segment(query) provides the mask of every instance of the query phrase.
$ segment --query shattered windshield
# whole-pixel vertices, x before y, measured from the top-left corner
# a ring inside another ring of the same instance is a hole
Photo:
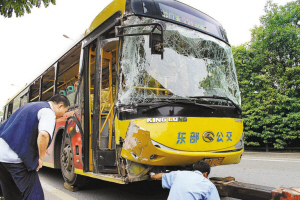
[[[210,96],[215,95],[229,98],[237,104],[241,104],[240,95],[233,58],[230,46],[223,42],[208,35],[176,24],[164,22],[165,29],[164,32],[164,59],[162,60],[160,55],[151,55],[151,49],[149,46],[149,35],[135,36],[125,36],[122,49],[122,57],[121,61],[120,88],[118,97],[120,104],[145,103],[155,100],[172,99],[176,98],[185,99],[189,99],[196,96]],[[124,25],[157,23],[158,20],[147,18],[130,17],[125,21]],[[135,27],[124,30],[125,34],[149,32],[154,26],[147,26],[143,27]]]

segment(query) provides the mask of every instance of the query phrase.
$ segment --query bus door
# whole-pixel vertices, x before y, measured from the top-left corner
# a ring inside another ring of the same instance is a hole
[[[93,155],[93,172],[100,173],[98,172],[107,173],[118,173],[116,162],[115,137],[113,128],[114,108],[116,86],[116,63],[118,51],[118,39],[107,39],[103,40],[100,40],[95,52],[99,59],[94,60],[96,61],[99,60],[99,65],[96,64],[96,69],[94,79],[91,76],[91,81],[95,84],[91,86],[91,92],[93,99],[93,111],[91,120],[93,124],[91,128],[92,132],[91,140],[92,148],[92,152],[89,153]],[[97,66],[99,66],[98,70]]]
[[[95,74],[96,68],[96,64],[95,66],[96,60],[96,42],[95,42],[91,44],[89,48],[88,63],[88,73],[89,79],[88,84],[89,92],[88,96],[89,108],[88,110],[90,111],[89,118],[89,145],[88,149],[89,153],[89,171],[93,171],[94,170],[93,165],[93,151],[92,138],[96,130],[94,132],[94,125],[93,125],[95,114],[94,103],[96,94],[95,93],[95,78],[96,72]]]

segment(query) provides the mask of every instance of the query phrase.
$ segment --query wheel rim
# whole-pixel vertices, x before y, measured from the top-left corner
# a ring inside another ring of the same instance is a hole
[[[71,141],[71,138],[69,134],[65,134],[64,136],[63,134],[63,138],[61,146],[60,155],[60,161],[61,171],[64,179],[66,183],[67,183],[70,185],[74,185],[81,184],[82,180],[74,171],[75,168],[73,154],[73,149]]]
[[[73,172],[72,171],[73,165],[73,158],[71,146],[68,144],[67,143],[63,150],[61,157],[61,162],[64,169],[65,170],[69,173]]]

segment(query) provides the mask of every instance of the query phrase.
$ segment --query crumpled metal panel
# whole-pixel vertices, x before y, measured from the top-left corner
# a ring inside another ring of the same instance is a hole
[[[150,132],[142,128],[131,122],[130,122],[125,139],[124,140],[123,147],[121,155],[125,158],[131,159],[126,161],[126,168],[128,175],[128,181],[133,182],[131,181],[136,181],[148,177],[144,177],[147,173],[148,171],[152,169],[152,167],[138,163],[137,162],[147,161],[148,161],[153,151],[153,148],[155,148],[152,144],[150,138]],[[147,147],[151,145],[153,146],[153,147],[147,148]],[[136,162],[130,161],[131,160],[133,160],[138,161]]]
[[[150,138],[150,132],[138,126],[132,122],[130,122],[124,141],[123,145],[122,156],[128,157],[132,157],[135,161],[142,162],[143,160],[148,161],[151,155],[147,155],[152,152],[147,152],[147,147],[152,144]]]

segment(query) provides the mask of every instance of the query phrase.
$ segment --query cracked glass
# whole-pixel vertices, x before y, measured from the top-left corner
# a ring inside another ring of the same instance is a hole
[[[240,93],[231,49],[229,45],[213,37],[197,31],[175,24],[148,18],[140,18],[132,16],[128,18],[123,25],[158,23],[163,23],[164,29],[164,59],[161,59],[161,55],[151,55],[151,49],[149,45],[149,35],[135,36],[124,36],[121,61],[120,88],[118,97],[120,104],[146,103],[159,100],[172,99],[194,99],[194,97],[209,96],[215,95],[230,98],[234,102],[240,105],[241,101]],[[148,33],[152,30],[153,26],[145,26],[124,29],[124,34],[141,33]],[[205,99],[208,101],[217,101],[210,99]],[[157,29],[155,33],[161,33]]]

